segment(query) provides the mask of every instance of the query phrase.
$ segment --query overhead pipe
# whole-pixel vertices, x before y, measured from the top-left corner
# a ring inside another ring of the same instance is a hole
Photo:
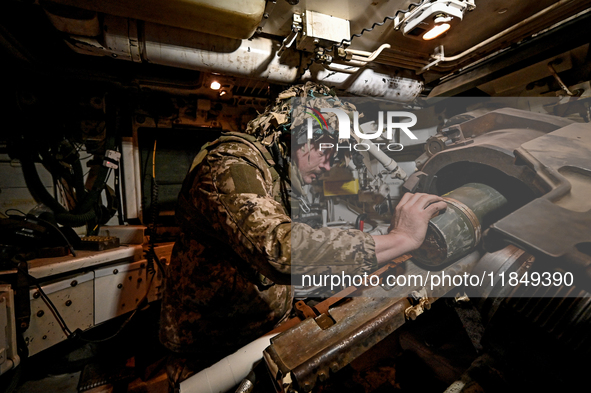
[[[468,55],[485,46],[517,30],[522,27],[530,24],[549,13],[569,3],[573,3],[573,0],[561,0],[548,7],[510,27],[458,54],[453,56],[446,57],[442,49],[437,53],[433,55],[434,61],[423,68],[422,71],[425,71],[432,67],[439,65],[444,62],[447,63],[462,59]]]
[[[206,72],[214,72],[232,76],[261,80],[274,83],[287,84],[297,83],[301,67],[301,54],[295,51],[285,51],[281,57],[275,56],[281,47],[281,42],[258,36],[248,40],[232,39],[168,26],[105,15],[103,25],[103,36],[100,40],[94,37],[71,36],[65,42],[76,52],[88,55],[105,56],[136,62],[145,62]],[[302,77],[301,81],[314,80],[355,95],[377,97],[400,102],[408,102],[414,100],[422,90],[423,85],[420,81],[399,77],[367,68],[359,69],[349,72],[337,65],[328,70],[313,64],[313,71],[307,70]],[[374,58],[388,45],[383,45],[367,57]],[[357,61],[362,67],[368,62]]]

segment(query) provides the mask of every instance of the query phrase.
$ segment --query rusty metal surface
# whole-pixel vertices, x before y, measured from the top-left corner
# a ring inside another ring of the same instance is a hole
[[[270,346],[265,351],[265,359],[276,380],[278,390],[283,391],[290,388],[305,392],[310,391],[316,383],[329,377],[331,372],[336,372],[401,326],[405,321],[405,311],[413,306],[410,294],[415,291],[422,294],[423,307],[448,293],[454,286],[437,286],[432,289],[419,285],[404,287],[395,286],[390,289],[380,286],[364,289],[362,297],[355,297],[330,309],[329,314],[335,324],[324,329],[312,318],[308,318],[296,326],[273,338]],[[449,266],[446,270],[450,274],[462,274],[471,270],[480,258],[479,252],[473,252]],[[398,266],[407,275],[417,275],[426,280],[429,272],[417,266],[409,260],[402,263]]]

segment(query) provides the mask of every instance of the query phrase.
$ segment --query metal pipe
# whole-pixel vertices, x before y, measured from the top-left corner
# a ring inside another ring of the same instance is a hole
[[[404,78],[376,71],[370,68],[366,68],[353,75],[331,72],[319,67],[314,69],[307,71],[303,79],[306,80],[317,80],[323,83],[346,91],[352,94],[363,96],[380,97],[388,100],[400,102],[408,102],[414,100],[421,92],[423,88],[423,82],[414,79]]]
[[[368,152],[372,155],[382,164],[387,171],[391,173],[393,177],[397,177],[403,180],[407,178],[406,172],[401,168],[399,166],[396,161],[388,156],[374,144],[371,140],[363,139],[361,142],[369,146]]]
[[[247,40],[231,39],[183,29],[151,23],[138,24],[134,21],[107,15],[104,20],[109,24],[109,28],[103,30],[105,46],[94,38],[75,36],[70,36],[66,44],[79,53],[98,56],[108,56],[136,62],[145,62],[207,72],[216,72],[239,77],[288,84],[295,83],[298,79],[300,63],[300,53],[293,51],[285,52],[281,58],[275,55],[282,43],[267,38],[257,37]],[[333,63],[328,70],[315,65],[312,71],[307,70],[302,79],[319,81],[327,85],[341,89],[355,95],[377,97],[399,102],[408,102],[414,100],[422,90],[423,85],[420,81],[388,75],[369,68],[348,70]],[[375,52],[385,49],[384,44]],[[140,35],[137,30],[144,26]],[[356,62],[363,66],[368,63]]]
[[[483,219],[490,213],[496,211],[507,203],[505,197],[493,188],[479,183],[470,183],[448,193],[443,196],[448,206],[445,212],[431,219],[425,240],[419,249],[414,251],[413,255],[416,261],[430,268],[439,268],[458,258],[467,254],[477,246],[481,238],[481,227]]]
[[[530,24],[534,20],[568,3],[570,3],[574,0],[561,0],[539,12],[525,19],[511,27],[489,38],[459,54],[454,56],[448,57],[442,57],[439,62],[448,62],[457,60],[462,58],[478,49],[520,28],[525,25]]]
[[[383,44],[377,49],[373,52],[369,52],[351,49],[345,49],[345,52],[351,53],[353,55],[353,59],[355,60],[359,60],[367,62],[373,61],[383,50],[391,47],[391,45],[389,44]]]
[[[334,63],[330,65],[323,65],[325,69],[329,70],[330,71],[343,73],[350,74],[354,74],[358,72],[361,68],[361,67],[344,68],[337,67],[336,68]]]

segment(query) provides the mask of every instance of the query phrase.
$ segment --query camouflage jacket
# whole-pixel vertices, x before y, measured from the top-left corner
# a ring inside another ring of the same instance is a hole
[[[237,349],[270,330],[289,312],[292,302],[290,279],[292,260],[307,261],[303,272],[314,273],[316,268],[323,272],[328,261],[351,274],[370,270],[376,266],[375,245],[372,237],[359,231],[324,228],[316,230],[302,223],[293,223],[280,196],[282,183],[276,172],[261,152],[262,145],[253,143],[240,134],[231,134],[214,141],[196,157],[197,165],[186,178],[178,200],[177,215],[182,231],[179,239],[175,244],[167,274],[162,307],[160,338],[163,344],[175,352],[188,353],[231,351]]]

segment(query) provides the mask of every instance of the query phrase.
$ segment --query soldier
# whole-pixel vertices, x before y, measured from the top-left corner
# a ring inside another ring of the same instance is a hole
[[[315,105],[330,105],[350,112],[356,108],[337,99],[327,87],[308,82],[291,88],[280,94],[275,103],[249,123],[245,133],[230,133],[205,146],[197,156],[181,190],[176,214],[182,231],[174,247],[167,274],[162,309],[160,337],[163,344],[179,356],[168,367],[169,378],[175,386],[193,373],[214,363],[270,330],[289,315],[293,300],[290,282],[291,260],[306,261],[306,266],[297,266],[309,273],[328,262],[349,274],[369,272],[392,259],[417,248],[422,244],[429,220],[434,213],[445,208],[445,204],[440,197],[424,194],[405,194],[397,207],[392,230],[388,235],[372,236],[361,231],[330,228],[315,229],[303,223],[292,222],[290,197],[294,199],[293,210],[299,210],[297,201],[302,199],[302,185],[311,183],[331,167],[332,151],[319,149],[319,143],[334,140],[330,132],[320,132],[310,141],[300,138],[304,131],[302,112],[291,107],[291,97],[319,98]],[[336,118],[327,116],[327,120],[332,129],[336,129]],[[293,157],[289,157],[291,138],[294,131]]]

